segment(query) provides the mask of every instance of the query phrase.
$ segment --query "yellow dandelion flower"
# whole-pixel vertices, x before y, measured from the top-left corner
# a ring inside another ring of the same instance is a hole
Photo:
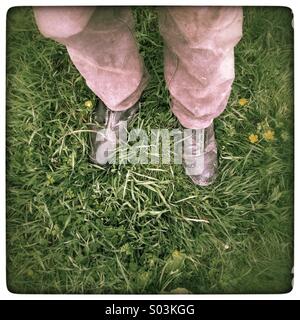
[[[248,99],[244,98],[240,98],[242,99],[239,99],[239,102],[240,106],[243,106],[247,104],[248,103]]]
[[[93,106],[93,104],[91,100],[88,100],[87,102],[86,100],[84,104],[86,108],[91,109]]]
[[[258,135],[254,134],[250,134],[248,138],[251,143],[257,143],[258,141]]]
[[[176,250],[172,253],[172,257],[175,258],[177,258],[182,256],[181,252],[177,250]]]
[[[275,135],[274,131],[269,129],[269,131],[268,129],[265,133],[264,131],[263,137],[268,141],[273,141],[275,139],[274,135]]]

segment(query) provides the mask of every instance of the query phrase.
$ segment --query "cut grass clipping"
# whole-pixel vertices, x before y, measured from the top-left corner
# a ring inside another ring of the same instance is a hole
[[[193,185],[180,165],[113,165],[107,169],[88,163],[88,126],[92,109],[97,99],[70,61],[65,47],[42,36],[35,25],[31,8],[13,8],[8,12],[7,54],[7,284],[10,291],[20,293],[278,293],[291,291],[293,255],[293,36],[291,11],[286,8],[248,8],[244,9],[244,37],[236,48],[236,77],[227,109],[215,122],[219,151],[219,177],[214,185],[204,188]],[[152,128],[177,128],[179,123],[170,111],[168,94],[163,77],[163,43],[158,31],[156,8],[133,8],[136,24],[136,32],[141,52],[151,76],[151,81],[141,100],[141,112],[131,127]]]

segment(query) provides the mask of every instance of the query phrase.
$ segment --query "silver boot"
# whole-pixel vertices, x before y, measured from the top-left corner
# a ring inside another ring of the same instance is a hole
[[[106,107],[102,101],[100,101],[94,111],[94,122],[90,127],[93,132],[91,132],[90,137],[91,152],[90,155],[91,161],[96,164],[103,165],[108,163],[115,153],[119,138],[119,128],[129,121],[133,119],[134,115],[138,110],[138,102],[132,107],[124,111],[113,111]]]
[[[202,129],[198,129],[203,138],[198,141],[193,137],[187,149],[183,156],[183,164],[187,174],[192,180],[196,185],[202,186],[206,186],[212,184],[215,180],[217,176],[217,168],[218,164],[217,153],[217,146],[215,138],[213,122],[209,127]]]

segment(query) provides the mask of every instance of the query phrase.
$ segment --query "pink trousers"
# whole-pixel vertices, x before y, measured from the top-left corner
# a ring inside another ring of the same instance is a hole
[[[164,67],[165,79],[171,96],[173,112],[184,127],[198,129],[207,127],[225,108],[229,97],[234,76],[234,47],[242,37],[242,24],[243,16],[241,7],[159,7],[159,17],[160,31],[164,40]],[[35,7],[34,12],[37,24],[41,33],[45,36],[53,39],[65,45],[72,61],[85,80],[90,89],[112,110],[116,111],[125,110],[136,104],[148,82],[148,75],[138,49],[134,34],[134,25],[131,10],[125,7]]]

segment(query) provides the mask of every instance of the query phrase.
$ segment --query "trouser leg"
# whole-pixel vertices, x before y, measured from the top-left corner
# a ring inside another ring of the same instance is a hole
[[[184,127],[196,129],[208,127],[212,122],[225,108],[229,97],[234,76],[234,47],[242,37],[242,9],[238,7],[166,7],[160,9],[160,29],[165,45],[165,76],[172,102],[172,110]]]
[[[41,33],[45,36],[53,39],[65,45],[72,61],[78,70],[85,79],[88,86],[105,104],[109,108],[115,111],[126,110],[135,104],[138,100],[147,83],[148,76],[142,59],[139,54],[133,31],[133,18],[130,9],[125,7],[118,8],[110,7],[35,7],[34,12],[37,24]]]

